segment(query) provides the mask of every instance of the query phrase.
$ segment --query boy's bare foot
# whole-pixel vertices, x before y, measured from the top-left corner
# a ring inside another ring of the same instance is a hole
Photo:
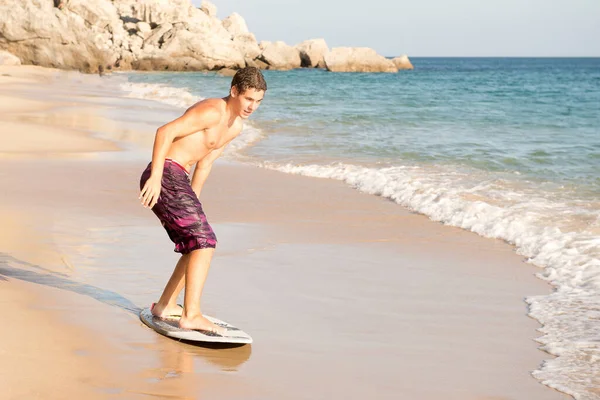
[[[182,317],[179,321],[179,327],[183,329],[205,331],[218,334],[222,336],[226,334],[226,329],[218,326],[213,323],[203,316],[202,315],[198,315],[193,317]]]
[[[162,319],[169,318],[180,318],[183,312],[183,308],[179,305],[171,305],[163,306],[159,303],[153,303],[151,307],[151,311],[152,315]]]

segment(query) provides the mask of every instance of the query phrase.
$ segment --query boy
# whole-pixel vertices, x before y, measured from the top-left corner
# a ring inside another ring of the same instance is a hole
[[[159,128],[154,141],[152,161],[143,173],[140,182],[140,198],[143,205],[155,213],[175,245],[175,251],[182,254],[158,302],[152,306],[152,315],[162,318],[175,315],[182,315],[178,323],[181,328],[199,330],[220,334],[222,330],[203,316],[201,311],[200,300],[216,244],[216,237],[206,218],[199,200],[202,188],[210,172],[213,163],[222,153],[224,149],[242,130],[243,123],[259,106],[268,87],[259,68],[247,67],[237,71],[231,82],[230,92],[227,97],[202,100],[191,107],[180,117]],[[177,296],[185,285],[185,290],[183,311],[176,303]],[[196,167],[190,184],[189,171],[194,163]]]

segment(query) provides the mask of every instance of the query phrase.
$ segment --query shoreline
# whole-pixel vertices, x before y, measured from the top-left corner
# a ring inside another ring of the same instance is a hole
[[[290,369],[315,387],[327,387],[334,395],[365,396],[370,385],[393,385],[393,389],[420,398],[480,398],[517,395],[519,388],[530,391],[528,398],[569,398],[541,385],[528,373],[550,356],[537,349],[534,339],[539,336],[538,324],[527,317],[524,296],[548,293],[551,287],[532,275],[537,268],[525,264],[508,244],[480,237],[476,234],[438,224],[384,199],[357,192],[340,182],[297,176],[231,163],[218,163],[207,185],[203,202],[222,244],[208,282],[207,299],[212,311],[223,314],[262,341],[252,346],[255,356],[236,354],[227,363],[234,364],[235,376],[224,376],[222,362],[211,370],[217,381],[214,391],[232,384],[231,393],[251,388],[271,399],[285,392],[285,378],[273,366],[292,358],[300,363]],[[140,172],[133,167],[144,163],[91,157],[87,160],[46,160],[21,163],[18,159],[0,160],[12,173],[3,177],[10,192],[0,203],[3,211],[26,209],[33,215],[47,215],[69,209],[65,221],[31,222],[31,228],[43,227],[40,242],[59,242],[63,259],[42,254],[35,262],[99,288],[107,287],[111,281],[132,304],[147,302],[161,290],[157,285],[168,271],[141,271],[153,292],[134,290],[133,283],[120,284],[117,280],[130,277],[114,267],[104,282],[97,271],[98,265],[116,259],[140,268],[138,257],[118,249],[105,235],[121,233],[123,242],[144,251],[157,246],[155,261],[173,262],[168,243],[156,222],[138,207],[134,183]],[[152,357],[153,351],[176,351],[177,345],[148,330],[141,332],[138,320],[118,308],[99,305],[94,308],[108,321],[114,317],[124,322],[120,339],[112,339],[112,345],[130,348],[137,335],[154,342],[151,351],[135,349],[136,356]],[[343,389],[344,379],[364,371],[354,358],[359,357],[370,369],[368,385]],[[358,287],[362,292],[360,309],[367,326],[356,326],[347,307]],[[273,321],[319,327],[322,337],[310,331],[301,335]],[[184,393],[194,393],[194,367],[174,377],[185,384]],[[33,188],[19,183],[34,180],[41,167],[50,179]],[[515,326],[500,335],[491,328],[501,329],[504,320],[488,313],[500,314]],[[318,359],[318,372],[331,374],[326,381],[306,371]],[[480,375],[504,376],[508,381],[482,382]],[[27,258],[27,246],[19,250],[17,242],[9,252]],[[47,205],[36,203],[34,189],[44,193]],[[250,305],[239,304],[244,300],[264,313],[250,316]],[[440,388],[430,388],[432,375],[444,383]],[[403,385],[394,381],[396,373],[411,379]],[[66,313],[74,310],[75,299],[65,301]],[[427,379],[418,373],[417,368],[432,368]],[[479,365],[488,357],[495,361],[495,366]],[[126,357],[130,369],[139,368],[136,361]],[[333,334],[339,329],[349,334],[345,339]],[[408,362],[393,364],[393,358],[408,358]],[[142,236],[146,245],[136,244],[135,235]],[[94,326],[90,321],[78,322],[84,327]],[[343,371],[328,368],[341,363]],[[524,370],[512,372],[515,362]],[[72,233],[84,228],[85,236]],[[78,163],[78,173],[68,166]],[[261,368],[271,372],[268,377],[260,372]],[[3,249],[8,240],[0,235]],[[389,328],[377,331],[377,323]],[[451,338],[452,349],[443,345]],[[487,350],[480,358],[476,351]],[[298,393],[296,399],[309,394]],[[471,375],[464,381],[466,370]]]

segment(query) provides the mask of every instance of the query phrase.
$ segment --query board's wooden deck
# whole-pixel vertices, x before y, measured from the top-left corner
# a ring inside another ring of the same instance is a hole
[[[249,344],[252,343],[252,339],[248,334],[228,323],[209,316],[204,316],[217,325],[226,329],[225,335],[220,335],[210,332],[183,329],[179,328],[177,319],[163,319],[153,316],[149,308],[145,308],[140,313],[140,318],[142,322],[159,333],[172,338],[191,341],[214,343]]]

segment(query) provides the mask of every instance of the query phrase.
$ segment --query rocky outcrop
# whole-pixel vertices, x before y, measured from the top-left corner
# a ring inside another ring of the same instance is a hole
[[[242,16],[236,13],[233,13],[222,21],[222,23],[225,29],[234,36],[246,34],[250,33],[247,26],[245,21]]]
[[[411,70],[415,69],[411,62],[407,55],[401,55],[403,56],[396,57],[392,59],[392,61],[396,66],[398,70]]]
[[[129,58],[134,68],[170,70],[217,70],[223,68],[239,68],[246,65],[244,47],[247,43],[240,44],[240,40],[235,40],[216,16],[216,7],[207,1],[203,2],[200,9],[194,7],[189,0],[174,0],[164,3],[141,3],[135,0],[114,0],[123,21],[125,29],[129,36],[129,43],[120,46],[130,51],[130,55],[116,47],[112,50],[123,59]],[[148,31],[141,28],[140,23],[146,23],[155,28]],[[248,51],[254,58],[257,52]],[[126,26],[133,22],[136,26]]]
[[[325,62],[327,70],[334,72],[397,72],[398,70],[395,64],[390,60],[378,54],[373,49],[361,47],[362,48],[339,47],[333,49],[325,55]]]
[[[325,68],[325,63],[324,56],[330,51],[324,39],[313,39],[311,40],[307,40],[295,46],[299,52],[301,59],[301,66],[308,68]]]
[[[146,68],[177,70],[211,70],[225,68],[239,68],[246,65],[246,58],[255,59],[260,51],[254,37],[249,33],[235,38],[216,17],[216,7],[204,1],[202,9],[194,7],[189,0],[171,0],[167,2],[142,2],[135,0],[70,0],[60,4],[60,9],[48,0],[4,0],[0,5],[0,50],[6,50],[16,55],[24,63],[68,69],[78,69],[89,72],[96,72],[99,66],[124,69],[139,66]],[[242,18],[238,23],[246,25]]]
[[[112,69],[170,70],[174,71],[236,69],[249,65],[265,69],[286,70],[303,67],[367,71],[396,69],[394,62],[387,60],[387,64],[370,49],[346,50],[335,49],[331,53],[323,39],[308,40],[294,47],[280,41],[258,43],[242,16],[234,12],[222,21],[217,18],[217,9],[211,2],[203,1],[199,9],[188,0],[1,0],[0,5],[0,50],[8,51],[23,63],[67,69],[77,69],[88,72]],[[400,60],[403,66],[409,65]]]
[[[267,69],[287,70],[301,67],[301,61],[299,51],[295,48],[281,41],[272,42],[264,41],[259,45],[262,52],[258,59],[268,65]]]
[[[73,68],[91,72],[97,70],[97,66],[107,62],[107,39],[103,33],[103,24],[110,20],[118,17],[110,2],[103,0],[96,0],[93,9],[82,0],[71,0],[69,5],[72,9],[64,8],[60,10],[54,7],[52,1],[14,0],[4,0],[0,5],[0,49],[8,51],[18,57],[22,63],[69,69]]]
[[[208,16],[216,18],[217,14],[217,9],[215,5],[207,1],[203,0],[200,9],[208,15]]]
[[[6,65],[10,66],[21,65],[21,62],[19,58],[8,52],[0,50],[0,65]]]
[[[222,25],[229,33],[232,37],[234,44],[242,54],[248,65],[260,55],[261,51],[254,35],[249,31],[245,21],[239,14],[233,13],[222,21]]]

